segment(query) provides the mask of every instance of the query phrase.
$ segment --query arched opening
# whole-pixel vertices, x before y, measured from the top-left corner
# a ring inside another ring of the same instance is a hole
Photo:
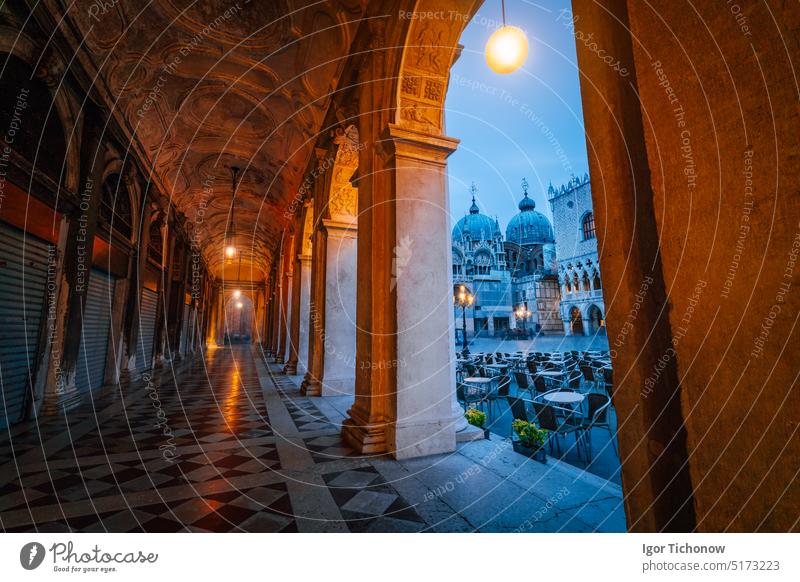
[[[594,290],[598,291],[602,289],[602,284],[600,276],[598,271],[595,271],[594,274],[592,282]]]
[[[576,306],[572,306],[569,311],[569,319],[570,335],[584,335],[583,320],[582,315],[580,309]]]
[[[593,212],[587,212],[583,217],[581,221],[581,230],[584,242],[596,238],[596,230]]]
[[[253,301],[248,295],[238,292],[231,292],[225,303],[224,336],[225,344],[247,344],[253,341],[252,334],[254,318],[255,314]]]
[[[595,334],[603,329],[603,316],[601,311],[599,307],[595,305],[591,305],[588,310],[587,314],[589,325],[590,333]]]

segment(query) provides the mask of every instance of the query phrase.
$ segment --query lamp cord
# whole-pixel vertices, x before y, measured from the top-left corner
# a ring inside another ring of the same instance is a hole
[[[504,0],[501,0],[501,8],[502,16],[503,26],[506,26],[505,7]]]

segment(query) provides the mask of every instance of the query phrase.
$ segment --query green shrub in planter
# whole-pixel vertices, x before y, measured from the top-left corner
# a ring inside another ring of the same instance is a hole
[[[470,408],[466,410],[464,415],[468,423],[479,428],[483,428],[483,426],[486,420],[486,414],[478,409]]]
[[[512,422],[512,427],[518,439],[514,444],[514,450],[528,456],[534,457],[538,460],[543,461],[544,453],[544,447],[549,431],[545,429],[540,428],[533,423],[517,419]]]

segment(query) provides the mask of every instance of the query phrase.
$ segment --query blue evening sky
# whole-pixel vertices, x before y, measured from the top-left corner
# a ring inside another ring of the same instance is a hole
[[[478,204],[482,212],[499,219],[503,232],[511,217],[518,212],[517,205],[522,196],[521,181],[524,176],[529,183],[529,194],[536,203],[537,210],[551,217],[546,191],[550,181],[557,186],[569,180],[571,174],[582,176],[588,169],[573,31],[561,10],[571,8],[570,0],[509,0],[506,4],[506,23],[521,27],[527,34],[530,46],[528,60],[522,68],[508,75],[495,74],[485,62],[484,46],[501,19],[500,0],[487,0],[465,30],[460,41],[465,50],[453,67],[446,103],[446,134],[461,139],[460,147],[448,160],[451,208],[454,223],[466,212],[470,204],[469,187],[474,180],[478,189]]]

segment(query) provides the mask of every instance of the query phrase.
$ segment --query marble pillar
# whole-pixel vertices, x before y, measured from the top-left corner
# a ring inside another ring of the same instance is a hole
[[[348,222],[325,219],[323,225],[327,234],[327,242],[325,268],[325,300],[323,346],[324,354],[324,362],[321,391],[321,396],[335,396],[354,393],[355,380],[356,342],[356,276],[357,254],[357,225],[353,222]]]
[[[450,452],[455,450],[457,432],[464,431],[471,434],[456,398],[454,329],[454,313],[452,307],[452,252],[449,237],[451,230],[446,164],[447,157],[456,149],[458,141],[452,138],[431,136],[391,125],[385,137],[395,170],[396,245],[393,251],[392,283],[395,288],[397,311],[397,387],[394,405],[395,416],[388,428],[389,449],[398,459]]]
[[[291,356],[291,348],[292,332],[291,334],[293,312],[292,314],[293,296],[293,273],[289,272],[286,277],[286,297],[283,336],[284,337],[283,362],[289,364]],[[286,372],[285,367],[283,372]]]
[[[310,317],[310,312],[309,308],[310,304],[311,268],[311,256],[307,255],[300,255],[300,291],[299,304],[300,308],[299,319],[298,351],[297,358],[297,373],[301,374],[305,374],[308,369],[309,353]]]

